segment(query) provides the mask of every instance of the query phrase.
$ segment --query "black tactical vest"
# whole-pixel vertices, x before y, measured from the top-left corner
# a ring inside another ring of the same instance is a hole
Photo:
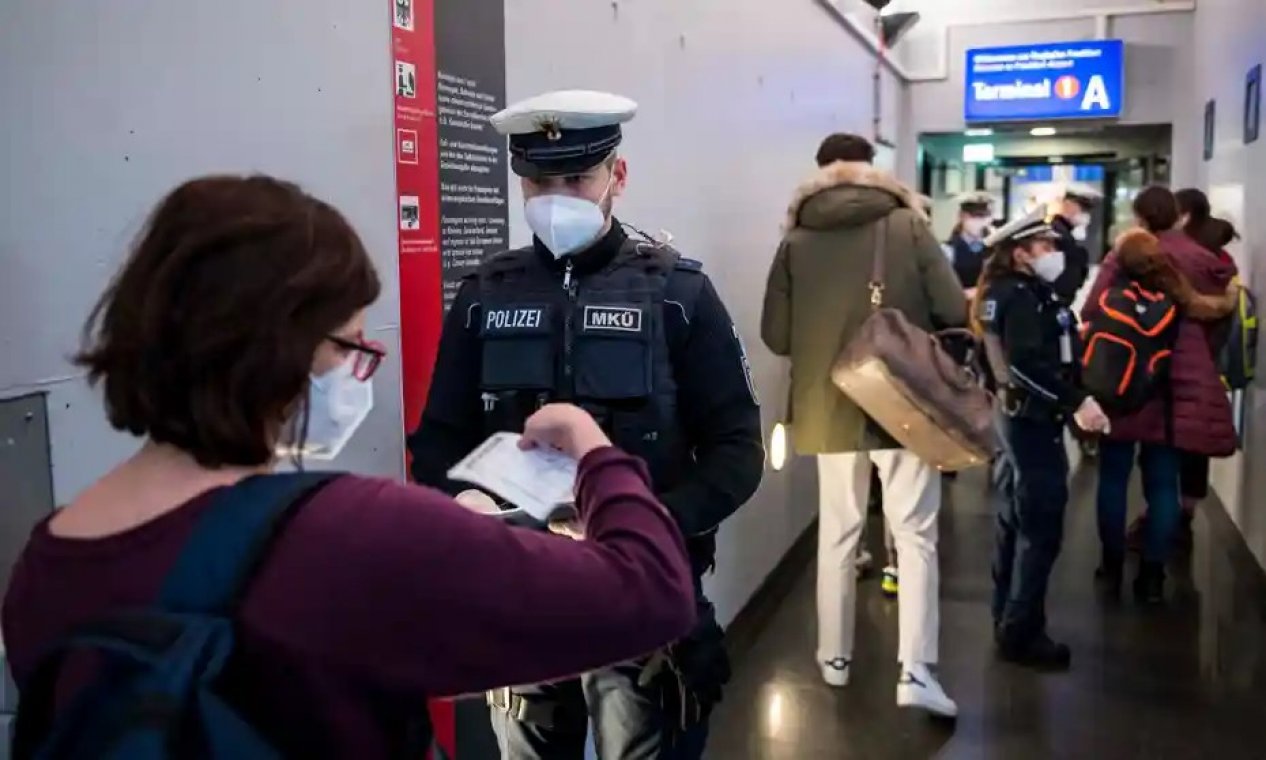
[[[677,387],[673,370],[675,347],[685,340],[681,329],[669,330],[666,310],[681,310],[674,324],[686,325],[700,287],[699,264],[683,259],[670,247],[629,239],[604,269],[585,275],[560,275],[544,265],[533,248],[511,251],[489,260],[478,271],[480,335],[483,343],[481,387],[488,433],[521,430],[525,418],[546,402],[561,401],[575,403],[592,413],[617,446],[646,460],[657,490],[662,492],[677,483],[691,464],[691,455],[677,415]]]

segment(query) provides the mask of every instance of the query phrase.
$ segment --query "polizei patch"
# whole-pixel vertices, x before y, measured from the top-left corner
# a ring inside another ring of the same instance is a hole
[[[586,306],[584,310],[583,330],[588,331],[611,331],[633,333],[641,333],[643,328],[643,312],[640,308],[632,307],[597,306]]]
[[[486,314],[484,326],[485,331],[493,332],[515,330],[536,330],[542,328],[544,321],[544,310],[540,308],[509,308],[489,310]]]

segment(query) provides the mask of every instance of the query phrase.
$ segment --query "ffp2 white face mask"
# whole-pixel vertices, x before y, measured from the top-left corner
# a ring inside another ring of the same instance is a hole
[[[534,234],[558,259],[584,249],[595,242],[602,233],[607,221],[601,206],[606,200],[614,184],[614,167],[607,185],[598,202],[561,194],[549,194],[536,196],[525,203],[525,218]]]
[[[1065,255],[1062,250],[1054,250],[1034,260],[1031,266],[1036,276],[1047,283],[1052,283],[1062,275],[1066,266]]]
[[[329,461],[338,456],[373,408],[372,382],[359,380],[355,375],[355,356],[322,375],[310,377],[308,397],[305,406],[308,418],[306,434],[301,451],[295,441],[277,446],[279,455],[298,455],[302,458]]]

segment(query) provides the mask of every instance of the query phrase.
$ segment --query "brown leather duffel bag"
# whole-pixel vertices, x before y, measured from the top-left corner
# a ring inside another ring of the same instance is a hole
[[[887,220],[878,222],[870,292],[873,313],[837,358],[831,373],[833,383],[901,445],[941,471],[956,471],[987,463],[998,447],[992,395],[943,349],[937,337],[911,324],[900,311],[883,307]]]

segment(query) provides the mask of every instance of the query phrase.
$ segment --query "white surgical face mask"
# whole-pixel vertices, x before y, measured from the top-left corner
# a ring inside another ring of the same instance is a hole
[[[1052,283],[1062,275],[1066,265],[1064,252],[1060,250],[1055,250],[1034,260],[1032,268],[1037,277],[1048,283]]]
[[[606,224],[606,217],[601,207],[610,192],[614,182],[613,169],[608,184],[598,202],[561,194],[551,194],[534,197],[525,203],[525,216],[531,230],[558,259],[586,248],[597,240]]]
[[[1073,225],[1072,236],[1079,241],[1086,241],[1088,234],[1088,230],[1092,220],[1091,215],[1085,212],[1076,215],[1072,221]]]
[[[990,219],[982,217],[970,217],[963,221],[963,231],[968,235],[974,238],[980,239],[984,237],[990,223]]]
[[[278,452],[283,455],[299,454],[304,458],[319,460],[332,460],[338,456],[372,409],[373,405],[372,382],[358,380],[354,374],[355,357],[351,356],[339,366],[323,375],[310,377],[307,405],[308,427],[303,449],[297,452],[295,445],[281,445]]]

